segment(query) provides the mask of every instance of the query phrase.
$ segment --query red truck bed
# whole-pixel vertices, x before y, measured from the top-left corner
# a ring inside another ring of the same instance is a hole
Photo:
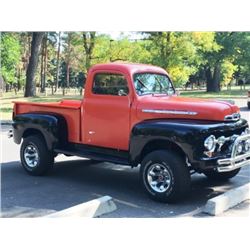
[[[66,120],[68,128],[68,131],[70,131],[68,140],[71,142],[76,142],[74,143],[80,142],[80,133],[81,129],[80,125],[81,109],[81,101],[71,100],[62,100],[62,101],[54,103],[45,103],[23,102],[15,102],[14,111],[16,115],[19,114],[25,113],[36,112],[54,113],[63,115],[63,116]]]

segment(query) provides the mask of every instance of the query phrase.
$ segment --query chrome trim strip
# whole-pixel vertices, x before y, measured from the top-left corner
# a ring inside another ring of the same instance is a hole
[[[189,111],[173,110],[167,110],[151,109],[142,109],[142,112],[147,113],[151,113],[164,114],[168,114],[183,115],[197,115],[198,113],[193,111]]]

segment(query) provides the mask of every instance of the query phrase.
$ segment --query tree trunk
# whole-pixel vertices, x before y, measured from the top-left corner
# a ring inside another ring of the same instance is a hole
[[[87,71],[90,67],[91,63],[91,59],[89,55],[86,55],[86,64],[85,64]]]
[[[70,79],[69,75],[71,55],[71,45],[72,33],[69,32],[68,34],[67,45],[67,49],[66,64],[66,87],[69,87],[69,79],[70,81],[69,77]],[[63,95],[65,95],[65,83],[63,83]]]
[[[33,32],[32,38],[31,49],[31,53],[29,61],[28,68],[26,74],[26,81],[25,92],[24,96],[26,97],[35,96],[36,94],[36,88],[34,80],[38,62],[39,57],[39,53],[43,37],[45,33],[46,32]]]
[[[59,70],[60,58],[60,54],[61,38],[61,32],[59,32],[58,37],[58,44],[57,55],[57,59],[56,74],[56,79],[55,92],[57,91],[59,83]]]
[[[213,80],[214,92],[219,92],[220,90],[220,80],[221,68],[219,64],[216,64],[215,68],[214,69]]]
[[[17,86],[17,90],[20,91],[21,87],[21,73],[22,71],[20,66],[18,69],[18,77]]]
[[[83,44],[86,56],[86,60],[85,64],[86,70],[87,72],[89,68],[90,68],[92,55],[93,54],[93,50],[95,46],[96,32],[83,32],[83,36],[82,34],[83,40]]]
[[[207,82],[207,92],[219,92],[220,90],[220,74],[221,68],[219,63],[217,63],[214,68],[213,73],[213,75],[211,69],[212,68],[207,68],[205,74],[206,74]]]
[[[40,91],[42,90],[43,82],[44,67],[43,65],[44,61],[44,42],[42,42],[41,55],[41,63],[40,78]]]
[[[42,83],[43,83],[41,86],[41,93],[44,93],[45,91],[46,84],[47,64],[47,33],[44,38],[44,46],[43,44],[44,48],[43,65],[43,79]]]
[[[70,76],[70,63],[68,60],[66,67],[66,87],[69,88]]]

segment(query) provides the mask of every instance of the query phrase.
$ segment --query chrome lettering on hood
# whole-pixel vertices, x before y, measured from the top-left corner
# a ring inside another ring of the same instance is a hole
[[[198,114],[197,112],[191,111],[174,110],[169,110],[153,109],[142,109],[142,112],[147,113],[151,113],[164,114],[168,114],[183,115],[189,115],[193,116]]]

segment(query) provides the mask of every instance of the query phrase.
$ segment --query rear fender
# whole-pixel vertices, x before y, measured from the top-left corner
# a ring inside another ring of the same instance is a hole
[[[61,146],[67,143],[68,137],[68,132],[66,120],[63,116],[56,114],[31,113],[30,113],[16,115],[13,120],[13,135],[15,143],[20,144],[23,137],[26,137],[30,135],[38,133],[43,136],[49,150],[51,150],[59,146]]]

